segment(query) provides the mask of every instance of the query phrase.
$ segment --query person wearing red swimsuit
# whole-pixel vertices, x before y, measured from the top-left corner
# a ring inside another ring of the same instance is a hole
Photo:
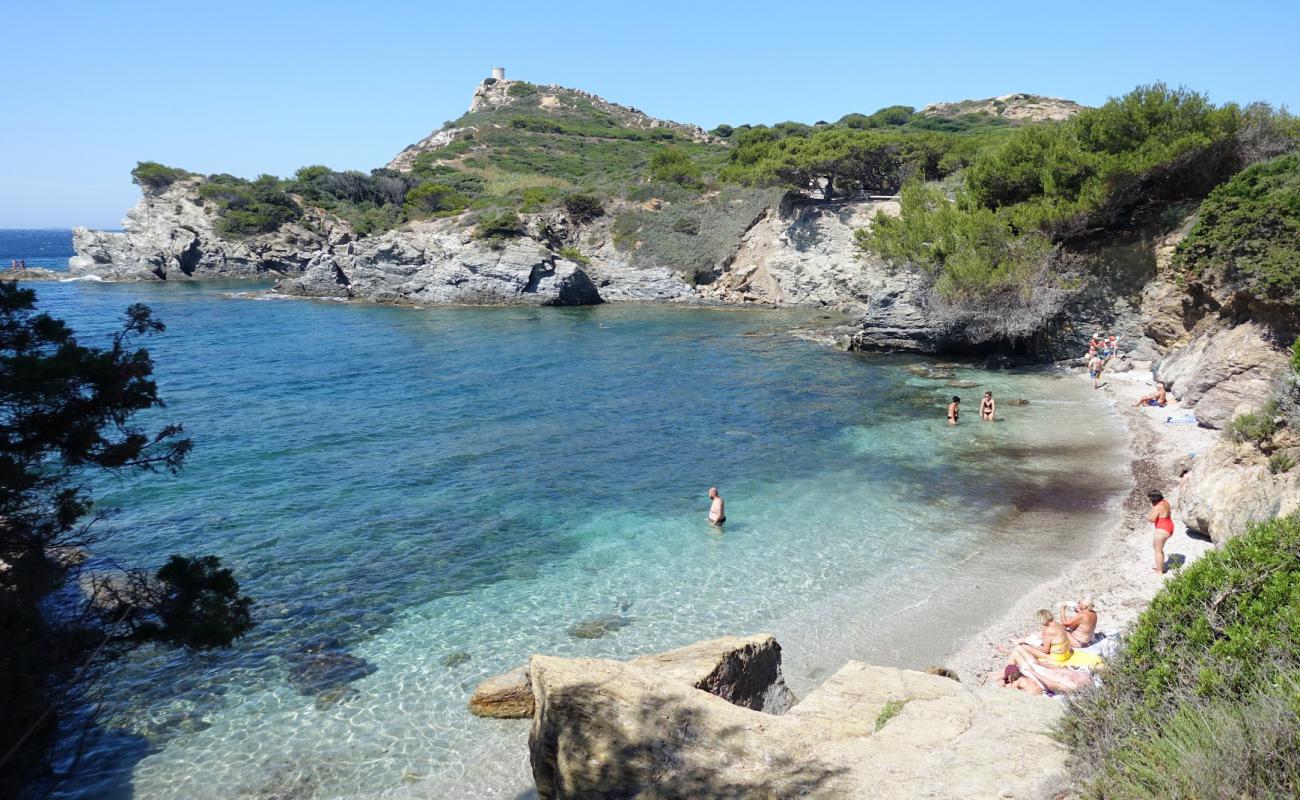
[[[1153,537],[1153,545],[1155,560],[1154,571],[1163,574],[1165,570],[1165,563],[1164,544],[1174,535],[1174,525],[1171,515],[1171,506],[1159,491],[1153,491],[1146,493],[1152,505],[1148,515],[1148,520],[1154,523],[1155,529]]]

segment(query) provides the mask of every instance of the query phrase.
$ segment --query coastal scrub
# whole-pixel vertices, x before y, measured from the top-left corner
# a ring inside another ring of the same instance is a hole
[[[1104,686],[1073,701],[1058,734],[1072,749],[1072,770],[1090,798],[1208,797],[1294,797],[1300,794],[1300,634],[1300,514],[1261,523],[1202,558],[1166,584],[1134,627],[1119,658],[1106,669]]]

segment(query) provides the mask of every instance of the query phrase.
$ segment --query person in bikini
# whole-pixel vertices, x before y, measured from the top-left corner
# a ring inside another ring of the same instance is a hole
[[[1093,607],[1093,601],[1091,597],[1085,597],[1077,601],[1074,616],[1066,620],[1065,614],[1066,602],[1058,603],[1058,613],[1060,622],[1072,644],[1077,647],[1085,647],[1091,644],[1095,634],[1098,618],[1097,614]]]
[[[1164,549],[1166,542],[1173,536],[1175,529],[1171,514],[1171,508],[1170,504],[1159,491],[1151,490],[1147,494],[1152,506],[1148,514],[1148,520],[1154,523],[1153,546],[1155,561],[1154,571],[1161,574],[1165,573],[1165,564],[1166,560]]]
[[[1091,668],[1101,663],[1101,658],[1093,654],[1075,650],[1065,626],[1057,621],[1050,611],[1043,609],[1037,613],[1042,626],[1040,646],[1021,641],[1012,651],[1010,663],[1014,663],[1017,658],[1032,657],[1035,662],[1053,666],[1082,667]]]
[[[1153,407],[1164,407],[1167,403],[1167,396],[1166,387],[1163,382],[1157,382],[1156,387],[1156,393],[1144,396],[1139,399],[1134,407],[1139,407],[1145,405]]]
[[[980,411],[981,421],[994,421],[995,415],[995,402],[991,391],[986,391],[981,402]]]
[[[954,426],[958,424],[960,399],[958,396],[953,396],[951,401],[947,409],[947,414],[948,424]]]

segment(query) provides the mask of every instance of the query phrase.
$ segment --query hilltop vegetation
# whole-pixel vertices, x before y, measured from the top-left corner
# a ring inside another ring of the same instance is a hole
[[[1130,225],[1180,199],[1200,198],[1249,162],[1294,148],[1296,129],[1292,118],[1263,106],[1213,105],[1201,94],[1156,83],[1082,112],[1068,121],[1020,127],[973,153],[954,192],[915,179],[903,192],[900,218],[879,218],[871,230],[859,232],[859,245],[899,263],[920,266],[934,276],[938,298],[952,305],[974,304],[991,296],[1000,297],[998,315],[1008,323],[989,327],[989,337],[1015,338],[1036,331],[1053,309],[1034,302],[1041,293],[1063,290],[1077,277],[1059,261],[1058,244],[1114,225]],[[1026,314],[1007,314],[1007,301],[1015,311],[1033,308]]]
[[[486,82],[478,89],[474,109],[398,156],[390,166],[366,173],[307,166],[290,178],[209,176],[199,191],[217,206],[220,233],[234,238],[264,233],[303,219],[307,207],[316,207],[348,221],[357,236],[373,235],[414,220],[452,216],[465,228],[501,214],[568,213],[576,196],[585,200],[582,224],[607,216],[614,243],[637,260],[672,265],[690,280],[718,270],[742,231],[783,196],[817,202],[901,193],[902,214],[858,233],[859,246],[933,278],[935,314],[945,314],[973,340],[1017,340],[1038,331],[1085,276],[1062,248],[1094,232],[1139,224],[1179,200],[1200,199],[1248,164],[1285,153],[1297,141],[1295,120],[1264,106],[1213,105],[1201,94],[1155,83],[1061,121],[1075,106],[1048,98],[1008,96],[1024,106],[1007,110],[1001,98],[916,109],[904,105],[845,115],[833,123],[720,126],[709,132],[659,120],[574,90],[517,81]],[[1224,264],[1262,296],[1286,302],[1300,294],[1294,275],[1295,160],[1247,173],[1216,192],[1179,258]],[[156,192],[191,173],[146,161],[134,173],[144,189]]]
[[[710,219],[737,216],[709,196],[724,189],[729,203],[746,207],[771,201],[774,188],[838,198],[865,192],[893,192],[913,173],[938,178],[964,166],[985,137],[996,137],[1012,129],[1011,122],[985,114],[924,115],[907,106],[892,106],[870,114],[848,114],[835,123],[721,126],[707,136],[695,128],[650,120],[639,113],[574,91],[510,80],[503,99],[444,124],[445,141],[412,154],[401,169],[337,172],[323,166],[308,166],[286,180],[264,175],[252,180],[222,174],[206,177],[200,193],[217,205],[222,235],[240,237],[275,231],[285,223],[301,221],[305,205],[319,207],[348,221],[359,236],[372,235],[413,220],[472,212],[464,223],[474,225],[481,214],[505,209],[525,214],[564,207],[569,196],[593,197],[604,208],[615,202],[628,206],[657,197],[684,206],[671,223],[683,230],[707,229]],[[143,188],[157,192],[193,173],[151,162],[142,162],[132,174]]]

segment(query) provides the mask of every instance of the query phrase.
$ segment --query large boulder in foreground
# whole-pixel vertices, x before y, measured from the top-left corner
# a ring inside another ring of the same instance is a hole
[[[1216,543],[1245,532],[1249,525],[1262,522],[1300,510],[1300,467],[1274,474],[1269,468],[1268,458],[1252,444],[1240,444],[1224,438],[1196,457],[1180,496],[1177,511],[1186,528],[1206,535]]]
[[[697,643],[668,652],[637,657],[629,663],[651,672],[664,681],[702,690],[739,706],[775,714],[782,713],[793,704],[794,698],[784,681],[781,671],[781,647],[769,634],[746,637],[726,637]],[[524,718],[533,716],[535,709],[534,698],[528,667],[520,667],[500,675],[492,677],[479,684],[469,701],[469,710],[477,716],[497,718]]]
[[[967,687],[943,677],[851,662],[786,714],[778,716],[741,707],[635,663],[533,656],[529,666],[537,708],[530,736],[530,758],[540,798],[864,797],[877,798],[954,797],[1040,798],[1054,796],[1064,783],[1065,750],[1049,736],[1060,704],[1004,689]]]
[[[1288,358],[1281,348],[1290,343],[1277,342],[1269,327],[1251,320],[1232,327],[1213,319],[1205,323],[1185,346],[1169,354],[1159,366],[1156,375],[1184,405],[1192,406],[1198,423],[1208,427],[1222,428],[1244,409],[1258,409],[1276,395],[1279,382],[1288,369]]]

